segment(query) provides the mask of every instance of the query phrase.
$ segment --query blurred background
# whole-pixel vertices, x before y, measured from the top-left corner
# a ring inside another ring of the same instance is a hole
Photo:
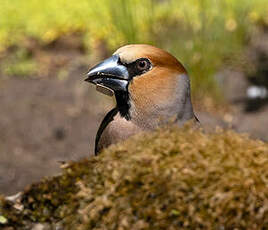
[[[31,183],[45,176],[55,175],[60,172],[61,162],[87,157],[92,153],[96,131],[103,117],[113,106],[113,99],[95,92],[94,87],[83,81],[86,71],[98,61],[108,56],[120,46],[132,43],[145,43],[154,45],[169,51],[185,65],[191,78],[193,100],[197,116],[206,128],[219,126],[247,133],[254,138],[268,141],[268,0],[129,0],[83,0],[77,1],[67,0],[0,0],[0,193],[11,194],[18,192]]]

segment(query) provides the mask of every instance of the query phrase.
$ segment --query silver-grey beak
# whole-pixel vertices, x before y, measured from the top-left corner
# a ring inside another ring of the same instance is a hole
[[[121,63],[118,55],[114,55],[109,58],[98,64],[92,68],[91,68],[87,74],[87,78],[84,80],[86,81],[94,84],[100,86],[100,85],[108,88],[114,91],[126,91],[127,89],[128,82],[129,78],[129,74],[126,66],[125,66]]]

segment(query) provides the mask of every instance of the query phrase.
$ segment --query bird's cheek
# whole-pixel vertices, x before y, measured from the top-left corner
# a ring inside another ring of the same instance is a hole
[[[151,81],[145,78],[135,78],[129,85],[129,89],[128,89],[132,102],[136,109],[144,112],[145,113],[150,113],[154,109],[157,107],[162,107],[168,101],[166,100],[170,100],[170,94],[169,90],[170,88],[165,81]]]
[[[133,107],[138,110],[143,110],[144,112],[148,109],[149,105],[148,94],[149,93],[148,90],[144,84],[138,79],[133,79],[129,84],[128,90],[131,102]],[[147,103],[147,107],[146,105]]]

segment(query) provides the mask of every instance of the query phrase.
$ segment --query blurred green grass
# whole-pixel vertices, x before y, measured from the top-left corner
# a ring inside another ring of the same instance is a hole
[[[267,0],[204,0],[200,1],[192,0],[134,0],[130,1],[120,0],[82,0],[78,1],[70,0],[49,0],[45,1],[33,0],[9,0],[1,0],[0,15],[0,51],[4,51],[11,46],[23,46],[25,39],[34,39],[44,45],[51,43],[64,35],[79,32],[83,37],[83,44],[90,54],[95,49],[100,41],[105,43],[111,52],[120,46],[131,43],[146,43],[155,45],[171,52],[186,66],[192,77],[192,85],[194,92],[214,92],[217,96],[217,87],[214,81],[213,75],[222,65],[226,59],[237,59],[241,55],[248,40],[253,35],[256,24],[260,22],[268,24],[268,5]],[[34,66],[27,61],[28,65],[25,72],[29,69],[33,72]],[[11,74],[17,71],[12,68]],[[19,71],[26,69],[18,67]]]

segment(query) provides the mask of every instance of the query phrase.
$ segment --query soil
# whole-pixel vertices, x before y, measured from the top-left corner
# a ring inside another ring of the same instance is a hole
[[[86,157],[92,154],[94,143],[94,138],[99,124],[106,111],[111,107],[111,103],[106,102],[107,98],[100,95],[95,92],[94,87],[83,81],[84,76],[82,75],[86,70],[88,66],[74,66],[69,72],[65,79],[61,80],[54,78],[33,79],[25,78],[9,78],[1,82],[0,87],[0,103],[1,107],[0,118],[0,150],[1,154],[0,163],[0,193],[8,194],[12,194],[22,189],[27,185],[45,176],[49,176],[57,174],[60,170],[60,165],[62,161],[76,160]],[[97,102],[101,100],[105,103],[100,106]]]
[[[105,114],[113,105],[112,99],[95,91],[94,87],[83,81],[84,75],[88,68],[84,61],[75,61],[85,54],[79,53],[71,53],[58,48],[56,58],[61,52],[66,64],[64,77],[55,77],[55,63],[52,59],[49,64],[53,66],[52,71],[47,71],[46,77],[30,78],[0,76],[0,193],[11,195],[21,190],[26,186],[46,176],[59,174],[61,162],[80,159],[92,155],[95,135],[98,127]],[[196,112],[203,126],[213,128],[218,125],[224,127],[232,127],[239,132],[247,132],[255,138],[259,138],[268,141],[268,107],[266,102],[257,109],[249,112],[244,108],[248,103],[245,92],[249,84],[242,73],[224,71],[220,73],[224,80],[224,91],[227,96],[234,95],[234,97],[226,97],[232,105],[231,113],[211,113],[206,108]]]

